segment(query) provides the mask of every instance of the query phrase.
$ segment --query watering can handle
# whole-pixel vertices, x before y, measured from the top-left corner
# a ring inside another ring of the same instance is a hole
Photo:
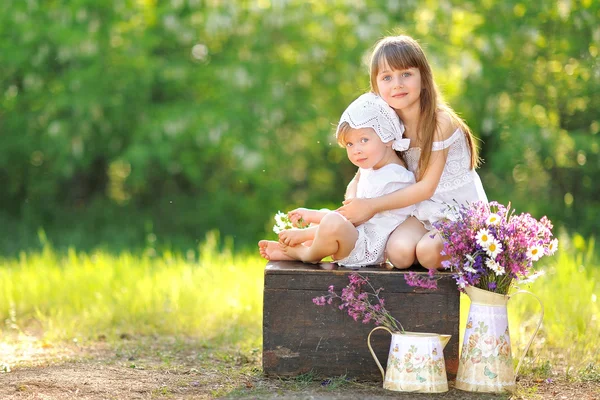
[[[368,347],[382,375],[382,378],[385,382],[385,372],[371,346],[370,339],[372,333],[377,330],[385,330],[391,334],[389,335],[392,335],[392,331],[386,327],[380,326],[378,326],[371,330],[371,332],[369,333],[367,341]]]
[[[530,292],[524,290],[520,290],[512,294],[510,298],[517,294],[521,293],[528,294],[532,296],[539,302],[541,309],[540,319],[539,320],[534,332],[525,348],[523,353],[518,362],[515,372],[515,377],[517,376],[521,365],[540,327],[543,320],[544,312],[544,307],[541,301],[537,296]]]

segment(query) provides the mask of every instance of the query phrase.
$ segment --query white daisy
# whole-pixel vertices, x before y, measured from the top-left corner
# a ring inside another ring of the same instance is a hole
[[[541,270],[537,272],[524,279],[519,281],[519,283],[525,284],[529,284],[532,283],[538,278],[543,275],[545,275],[545,271]]]
[[[534,261],[538,261],[544,254],[544,249],[541,245],[537,245],[532,247],[527,250],[527,256],[530,260]]]
[[[464,271],[471,273],[477,273],[477,270],[476,270],[470,265],[466,263],[463,268]]]
[[[281,225],[285,224],[285,221],[287,217],[286,214],[285,214],[280,211],[278,211],[275,215],[275,217],[274,218],[277,224],[277,225]]]
[[[467,272],[474,273],[478,272],[471,266],[475,263],[475,260],[471,255],[467,254],[466,253],[465,257],[467,260],[463,265],[463,270]]]
[[[486,222],[487,225],[499,225],[501,220],[498,214],[492,213],[491,213],[487,219]]]
[[[287,215],[279,211],[275,214],[274,218],[276,223],[275,224],[273,228],[273,231],[277,234],[278,234],[284,230],[292,228],[292,226]]]
[[[491,239],[485,250],[487,254],[490,258],[495,259],[498,254],[502,252],[502,244],[498,241],[495,239]]]
[[[484,248],[484,249],[488,247],[491,240],[494,240],[493,236],[491,235],[487,229],[481,229],[477,232],[476,236],[476,240],[479,245]]]
[[[556,238],[551,241],[546,249],[546,255],[553,255],[556,251],[558,248],[558,239]]]
[[[494,260],[493,259],[490,259],[486,260],[486,265],[487,267],[495,272],[496,276],[499,276],[505,274],[505,269],[498,263]]]

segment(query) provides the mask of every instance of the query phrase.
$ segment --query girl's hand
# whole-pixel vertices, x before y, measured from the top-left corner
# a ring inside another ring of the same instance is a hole
[[[352,199],[347,199],[343,202],[343,206],[336,210],[355,226],[357,226],[365,222],[371,218],[375,213],[370,206],[370,203],[368,199],[354,198],[350,198]]]
[[[288,212],[288,217],[292,223],[294,227],[305,227],[311,223],[312,221],[313,210],[310,210],[306,208],[298,208]]]

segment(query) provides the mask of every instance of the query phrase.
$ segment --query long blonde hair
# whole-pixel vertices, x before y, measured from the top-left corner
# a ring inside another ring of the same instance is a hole
[[[429,163],[436,131],[438,127],[438,111],[446,112],[451,118],[454,126],[459,127],[464,133],[471,153],[470,168],[476,168],[479,163],[478,150],[473,136],[468,126],[442,98],[433,78],[433,74],[428,61],[420,45],[412,38],[406,35],[385,37],[375,44],[370,61],[370,78],[371,90],[380,96],[377,85],[377,76],[381,66],[386,65],[395,70],[402,70],[410,68],[417,68],[420,72],[421,78],[420,111],[419,125],[417,127],[417,136],[421,150],[421,154],[418,165],[418,181],[422,178]]]

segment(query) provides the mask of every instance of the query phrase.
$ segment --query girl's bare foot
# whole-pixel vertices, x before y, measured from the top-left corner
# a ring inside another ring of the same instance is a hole
[[[275,261],[282,260],[293,260],[293,258],[287,255],[283,252],[282,247],[279,243],[275,241],[262,240],[258,242],[259,247],[259,251],[261,256],[266,259]]]
[[[295,246],[303,243],[313,239],[314,233],[306,229],[297,229],[288,229],[283,231],[279,233],[279,241],[285,245],[290,246]]]
[[[298,260],[309,263],[316,263],[321,260],[317,260],[309,259],[309,252],[310,248],[306,246],[302,245],[296,246],[281,246],[282,251],[286,256],[292,258],[290,259]]]

